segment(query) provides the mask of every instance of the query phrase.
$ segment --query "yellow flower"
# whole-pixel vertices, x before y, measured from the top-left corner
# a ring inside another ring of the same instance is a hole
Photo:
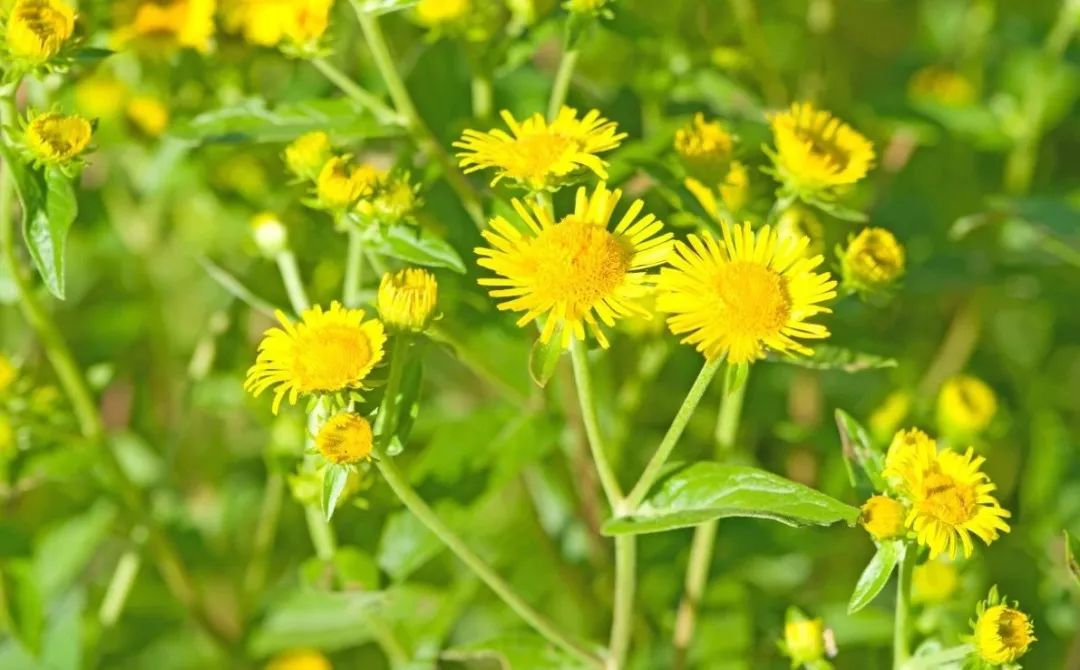
[[[316,185],[318,199],[326,208],[339,210],[346,209],[356,204],[359,199],[373,195],[381,177],[381,173],[373,167],[368,165],[353,166],[349,156],[331,158],[324,165],[319,174]]]
[[[273,47],[285,42],[302,47],[316,42],[326,31],[333,0],[232,0],[225,13],[226,28],[240,32],[248,43],[261,46]]]
[[[1015,662],[1028,651],[1032,643],[1036,641],[1032,622],[1029,616],[1015,607],[1011,607],[1002,599],[998,599],[996,589],[991,590],[989,599],[979,605],[972,638],[977,655],[986,662],[996,666]]]
[[[697,113],[691,123],[676,131],[674,142],[675,149],[688,174],[695,179],[707,182],[720,181],[731,163],[734,146],[734,138],[719,121],[706,122],[703,114]]]
[[[25,131],[25,139],[27,146],[36,159],[44,163],[55,164],[67,163],[78,157],[87,147],[92,137],[93,130],[90,122],[78,115],[67,116],[56,112],[46,112],[30,118]]]
[[[437,303],[438,287],[435,277],[428,271],[417,268],[408,268],[395,273],[387,273],[383,275],[377,294],[377,306],[381,319],[388,327],[418,332],[423,331],[433,315]]]
[[[825,231],[822,223],[812,210],[806,207],[795,205],[784,210],[776,224],[777,235],[782,236],[807,237],[809,242],[804,253],[809,257],[825,254]]]
[[[860,523],[875,540],[890,540],[902,537],[905,533],[905,522],[906,510],[902,503],[890,497],[881,495],[875,495],[868,499],[861,509]]]
[[[899,488],[913,504],[904,524],[915,531],[919,544],[929,547],[931,560],[945,552],[953,559],[961,546],[965,557],[970,557],[973,551],[972,534],[989,544],[998,538],[1000,532],[1007,532],[1011,529],[1004,520],[1011,514],[1002,508],[992,493],[996,487],[979,468],[985,459],[976,456],[970,447],[964,454],[951,451],[930,454],[924,449],[910,466]]]
[[[959,585],[959,576],[954,563],[938,560],[932,560],[915,567],[912,574],[912,602],[928,604],[949,602]]]
[[[895,433],[910,411],[912,402],[911,394],[906,391],[901,390],[889,394],[878,408],[869,416],[868,423],[870,431],[876,441],[883,442]]]
[[[332,148],[329,136],[324,131],[312,131],[300,136],[287,145],[284,151],[284,160],[288,169],[296,176],[303,179],[315,180],[324,166],[332,157]]]
[[[352,464],[369,458],[372,452],[373,436],[371,425],[365,418],[350,412],[344,412],[331,417],[320,429],[314,442],[320,454],[330,462],[340,465]]]
[[[139,0],[130,16],[122,17],[118,22],[121,26],[115,38],[122,45],[134,42],[149,49],[170,49],[176,47],[191,48],[205,53],[211,49],[214,32],[214,16],[217,0]]]
[[[141,132],[151,137],[157,137],[165,131],[169,121],[169,110],[160,100],[152,96],[140,95],[132,98],[127,105],[127,116]]]
[[[271,328],[264,335],[256,362],[248,371],[244,388],[257,396],[272,386],[276,386],[273,410],[276,414],[284,397],[288,394],[290,404],[295,404],[300,395],[329,394],[360,388],[364,380],[384,355],[383,347],[386,337],[382,323],[375,319],[365,321],[363,310],[344,308],[334,301],[327,311],[316,305],[304,311],[299,323],[293,323],[281,311],[276,314],[283,328]]]
[[[499,277],[479,279],[480,285],[491,287],[490,296],[502,300],[498,309],[525,312],[516,325],[523,326],[542,316],[546,317],[540,340],[547,343],[556,331],[561,329],[561,345],[566,348],[573,338],[584,340],[586,326],[604,348],[609,344],[599,322],[611,327],[616,320],[632,314],[649,315],[639,303],[646,292],[649,279],[643,271],[662,263],[668,251],[670,233],[659,234],[664,225],[651,214],[638,218],[645,203],[634,201],[612,231],[607,228],[622,192],[609,190],[601,183],[590,197],[584,187],[578,188],[574,212],[555,223],[552,213],[541,206],[531,205],[531,212],[516,198],[512,204],[529,231],[523,233],[502,217],[491,219],[492,229],[482,233],[492,248],[477,248],[478,264],[496,273]]]
[[[356,205],[356,211],[364,220],[381,224],[390,224],[408,219],[420,205],[415,186],[411,183],[408,173],[388,175],[369,167],[366,178],[372,185],[372,191],[367,193]]]
[[[984,430],[995,416],[997,409],[996,397],[992,389],[983,381],[973,376],[960,374],[948,379],[942,386],[937,399],[937,416],[943,431],[960,436],[968,436],[976,434]]]
[[[719,190],[721,198],[729,212],[736,213],[743,209],[749,200],[750,190],[749,172],[742,162],[735,160],[730,163],[729,171],[719,186]]]
[[[820,661],[824,658],[826,650],[824,625],[822,619],[805,619],[797,620],[793,619],[786,622],[784,630],[784,648],[791,659],[793,668],[806,664]]]
[[[416,6],[417,20],[424,26],[431,28],[461,20],[467,16],[471,8],[471,0],[421,0]]]
[[[8,52],[16,59],[32,65],[39,65],[56,56],[71,37],[74,31],[75,13],[70,6],[60,0],[16,0],[7,18],[4,37]]]
[[[266,670],[333,670],[331,663],[324,655],[317,651],[300,649],[281,653],[275,656],[266,667]]]
[[[823,261],[821,257],[806,259],[803,254],[807,238],[780,237],[767,225],[755,235],[748,223],[732,227],[722,223],[723,243],[718,242],[710,233],[689,236],[688,242],[677,242],[668,262],[674,267],[662,269],[659,278],[658,310],[669,314],[668,325],[672,333],[685,336],[682,341],[693,345],[709,359],[725,358],[732,364],[749,363],[764,356],[766,349],[786,354],[808,354],[812,351],[794,338],[824,339],[830,332],[823,326],[806,322],[812,316],[832,311],[819,304],[836,296],[835,283],[828,274],[812,272]]]
[[[269,212],[262,212],[253,217],[251,223],[253,238],[260,252],[269,258],[274,258],[288,247],[288,238],[287,229],[278,216]]]
[[[770,115],[769,119],[776,147],[774,160],[780,179],[798,193],[812,193],[836,187],[851,185],[863,178],[871,167],[875,156],[871,142],[849,126],[825,111],[815,109],[811,103],[794,103],[788,111]]]
[[[908,88],[908,95],[916,102],[928,102],[951,107],[961,107],[972,103],[975,98],[975,89],[971,82],[964,76],[952,69],[943,66],[933,65],[921,69],[914,74],[909,81]]]
[[[499,129],[485,133],[466,129],[461,140],[453,144],[463,151],[458,154],[461,166],[468,173],[493,167],[497,171],[492,186],[507,177],[522,187],[535,191],[556,189],[576,179],[586,168],[602,179],[607,179],[606,164],[596,154],[615,149],[626,135],[618,132],[616,124],[602,117],[597,110],[590,111],[581,119],[577,119],[577,111],[565,106],[550,125],[539,112],[519,123],[507,110],[501,114],[512,134]]]
[[[894,486],[898,486],[904,481],[914,477],[914,470],[919,464],[931,462],[937,455],[937,443],[922,431],[916,428],[909,429],[898,431],[894,436],[887,451],[883,474]]]
[[[17,369],[6,356],[0,354],[0,394],[4,393],[14,382],[17,376]]]
[[[74,94],[76,107],[80,113],[89,118],[102,119],[110,119],[119,115],[123,109],[125,100],[128,94],[127,87],[118,79],[110,75],[96,74],[79,80],[76,84]]]
[[[905,264],[905,249],[890,231],[875,227],[866,227],[850,240],[847,249],[841,253],[841,266],[845,286],[854,291],[875,291],[887,288],[903,275]]]

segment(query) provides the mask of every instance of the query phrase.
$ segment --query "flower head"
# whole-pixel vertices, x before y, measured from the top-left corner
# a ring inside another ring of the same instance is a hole
[[[363,310],[344,308],[334,301],[327,311],[316,305],[302,312],[300,323],[294,323],[280,311],[276,315],[282,327],[269,329],[263,337],[256,362],[248,371],[245,388],[256,396],[272,386],[276,387],[273,411],[277,412],[284,397],[288,395],[290,404],[295,404],[300,395],[331,394],[360,388],[367,376],[384,355],[383,347],[386,337],[382,323],[374,319],[365,321]]]
[[[868,499],[861,509],[860,522],[870,535],[875,539],[880,541],[896,539],[903,536],[906,532],[904,523],[907,511],[902,503],[890,497],[881,495],[875,495]]]
[[[887,289],[903,275],[905,264],[905,249],[891,232],[883,228],[866,227],[850,240],[847,248],[840,253],[842,273],[845,286],[853,291],[861,292],[876,291]]]
[[[609,342],[599,324],[612,326],[616,320],[632,314],[649,315],[638,303],[646,292],[648,279],[643,270],[663,263],[671,234],[660,232],[664,225],[651,214],[639,217],[645,203],[635,200],[612,230],[608,226],[621,195],[620,190],[610,191],[601,183],[590,197],[583,186],[577,191],[574,211],[557,222],[546,208],[534,205],[528,208],[516,198],[512,204],[528,230],[524,233],[500,216],[489,221],[492,229],[482,233],[492,247],[476,249],[479,265],[494,272],[497,277],[479,279],[480,284],[491,288],[491,296],[500,300],[499,309],[524,312],[516,325],[523,326],[542,316],[546,317],[540,340],[547,343],[560,328],[562,346],[568,347],[572,338],[585,340],[585,326],[605,348]]]
[[[802,253],[809,240],[802,238],[780,237],[767,225],[755,235],[748,223],[732,227],[723,223],[723,241],[719,242],[706,232],[701,235],[690,235],[687,242],[677,242],[669,258],[670,267],[662,268],[659,279],[658,310],[669,314],[668,328],[710,359],[725,358],[732,364],[749,363],[764,356],[767,349],[782,353],[808,354],[812,351],[795,339],[824,339],[830,334],[824,326],[807,322],[808,318],[831,311],[820,304],[834,297],[836,284],[828,274],[813,271],[822,261],[821,257],[806,259]]]
[[[329,137],[324,131],[314,131],[301,135],[286,146],[283,156],[287,167],[296,177],[313,181],[317,179],[323,167],[332,157],[332,145]]]
[[[750,185],[749,172],[745,164],[737,160],[733,160],[730,164],[728,171],[720,183],[718,188],[721,198],[729,212],[737,213],[745,207],[750,197]]]
[[[675,134],[674,147],[688,174],[697,179],[708,182],[720,181],[726,172],[731,161],[734,147],[734,138],[719,121],[706,122],[703,114],[697,113],[689,125],[678,129]]]
[[[981,380],[973,376],[961,374],[948,379],[942,386],[937,399],[937,415],[939,423],[945,432],[960,436],[970,436],[982,432],[990,423],[997,411],[997,399],[991,387]]]
[[[369,165],[353,165],[348,156],[329,158],[319,173],[316,185],[317,196],[322,205],[331,210],[343,210],[354,206],[360,199],[373,195],[382,176],[381,172]]]
[[[318,41],[326,31],[333,0],[233,0],[225,13],[227,28],[241,33],[248,43],[261,46],[272,47],[285,43],[300,47],[306,47]]]
[[[386,225],[404,221],[409,221],[421,203],[417,193],[418,187],[412,183],[409,174],[396,172],[388,174],[380,172],[369,167],[365,177],[372,186],[370,190],[365,189],[364,196],[356,203],[355,210],[363,221]]]
[[[937,443],[917,427],[898,431],[894,436],[886,453],[885,466],[883,472],[884,476],[894,485],[899,485],[904,481],[914,477],[913,471],[922,463],[932,462],[937,453]]]
[[[115,39],[122,45],[133,43],[148,51],[166,51],[177,48],[191,48],[204,53],[210,51],[214,34],[214,16],[217,0],[138,0],[130,16],[123,16],[124,5],[120,3],[116,5],[122,13],[117,22],[120,26]]]
[[[7,18],[4,33],[4,39],[7,51],[13,58],[33,66],[40,65],[56,56],[73,35],[76,14],[71,7],[61,0],[16,0]]]
[[[434,275],[424,269],[414,268],[407,268],[396,273],[386,273],[381,280],[377,296],[377,307],[382,320],[389,328],[418,332],[423,331],[433,316],[437,304],[438,286]]]
[[[574,181],[587,169],[602,179],[607,179],[606,163],[596,155],[616,148],[626,135],[618,132],[616,124],[604,118],[594,109],[578,120],[576,110],[564,106],[550,124],[539,113],[519,122],[505,109],[501,115],[511,132],[495,129],[485,133],[467,129],[460,140],[453,145],[462,150],[458,156],[466,174],[491,167],[496,170],[493,185],[506,177],[521,187],[534,191],[554,190]]]
[[[794,103],[788,111],[771,115],[769,119],[776,148],[774,160],[779,178],[794,191],[801,194],[810,194],[853,184],[866,175],[874,160],[874,151],[871,142],[852,128],[824,110],[818,110],[810,103]]]
[[[168,125],[169,119],[169,109],[160,99],[152,96],[140,95],[132,98],[127,105],[126,112],[129,119],[141,132],[150,137],[156,137],[162,134]]]
[[[351,412],[344,412],[335,415],[326,421],[317,434],[315,440],[316,448],[323,457],[334,464],[343,465],[353,464],[369,458],[372,452],[373,442],[372,428],[367,419]]]
[[[796,668],[806,664],[811,664],[823,660],[826,654],[825,629],[822,619],[790,618],[785,624],[783,647],[786,653],[791,658],[791,667]]]
[[[320,651],[300,649],[281,653],[272,658],[265,670],[332,670],[332,664]]]
[[[285,226],[277,215],[269,212],[262,212],[253,217],[251,223],[252,235],[257,247],[262,254],[269,258],[274,258],[288,247],[288,234]]]
[[[1028,651],[1032,643],[1036,641],[1032,622],[1029,616],[1017,608],[1017,603],[1009,605],[1004,597],[999,597],[995,586],[991,591],[987,600],[980,603],[977,609],[977,617],[973,624],[972,640],[977,654],[983,661],[995,666],[1013,663]]]
[[[75,159],[86,150],[92,137],[93,129],[89,121],[78,115],[64,115],[57,112],[46,112],[31,117],[28,121],[25,132],[25,143],[35,160],[47,164],[66,164]]]
[[[912,574],[912,601],[918,603],[940,603],[947,602],[951,599],[959,584],[959,578],[957,568],[954,563],[941,560],[931,560],[915,567]]]

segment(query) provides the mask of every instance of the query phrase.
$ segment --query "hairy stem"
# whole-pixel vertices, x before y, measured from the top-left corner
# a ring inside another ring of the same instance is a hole
[[[571,49],[564,52],[562,57],[554,80],[548,107],[548,121],[554,120],[565,103],[573,74],[578,58],[579,53],[577,49]]]
[[[619,511],[622,506],[623,494],[607,455],[601,435],[587,358],[586,344],[574,338],[571,345],[571,355],[577,391],[581,412],[594,462],[607,500],[614,511]]]
[[[284,250],[275,257],[289,300],[294,312],[299,316],[304,311],[310,307],[310,303],[300,275],[295,256],[290,250]]]
[[[309,59],[313,66],[317,69],[331,82],[350,98],[369,110],[382,121],[400,124],[404,123],[402,117],[373,94],[362,87],[354,80],[322,57]]]
[[[359,231],[351,229],[348,232],[348,242],[343,289],[343,304],[349,308],[357,308],[360,304],[360,295],[362,287],[363,264],[364,252],[362,235]]]
[[[608,666],[611,670],[621,670],[625,665],[631,639],[636,581],[636,537],[631,534],[616,536],[615,543],[615,582],[613,614],[609,645]]]
[[[894,619],[893,664],[894,668],[902,668],[910,657],[909,640],[910,599],[911,595],[911,578],[917,553],[909,543],[904,549],[904,554],[898,572],[897,592]]]

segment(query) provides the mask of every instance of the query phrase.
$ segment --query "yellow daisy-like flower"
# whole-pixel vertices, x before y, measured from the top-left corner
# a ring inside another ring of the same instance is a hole
[[[26,145],[37,161],[49,164],[61,164],[70,162],[86,150],[92,137],[93,129],[89,121],[78,115],[64,115],[57,112],[47,112],[30,117],[24,134]]]
[[[904,524],[915,531],[919,544],[929,547],[931,560],[946,552],[953,559],[961,547],[966,558],[973,553],[972,535],[979,537],[988,545],[1011,528],[1004,520],[1011,514],[1002,508],[992,493],[997,488],[979,468],[985,459],[976,456],[970,447],[964,454],[948,451],[931,453],[922,447],[907,470],[900,487],[912,505]]]
[[[231,0],[224,13],[227,30],[240,32],[248,43],[261,46],[273,47],[285,42],[304,47],[318,40],[326,31],[333,0]]]
[[[821,619],[794,619],[786,622],[784,629],[784,648],[792,663],[792,668],[822,660],[826,652],[824,623]]]
[[[466,129],[461,140],[453,144],[462,151],[457,155],[466,174],[491,167],[496,170],[492,186],[506,177],[529,191],[554,190],[575,180],[586,168],[602,179],[607,179],[606,163],[596,155],[616,148],[627,134],[617,132],[617,124],[602,117],[597,110],[590,111],[581,119],[577,119],[577,110],[564,106],[551,124],[539,113],[519,122],[505,109],[501,114],[511,133],[496,128],[486,133]]]
[[[284,652],[275,656],[266,666],[266,670],[332,670],[332,666],[329,660],[319,651],[302,649]]]
[[[407,268],[396,273],[386,273],[381,280],[377,295],[377,307],[381,318],[388,327],[415,332],[423,331],[433,316],[437,302],[438,286],[434,275],[424,269],[414,268]]]
[[[674,143],[675,150],[689,175],[697,179],[708,182],[719,181],[726,171],[731,160],[734,147],[734,138],[719,121],[706,122],[703,114],[697,113],[689,125],[678,129],[675,134]]]
[[[116,23],[121,26],[116,35],[116,40],[122,45],[134,42],[149,49],[191,48],[204,53],[210,50],[215,31],[214,24],[216,0],[138,0],[133,12],[122,3],[117,5],[121,15]],[[131,12],[128,16],[122,15]]]
[[[420,0],[415,7],[417,20],[424,26],[431,28],[458,21],[466,17],[471,9],[471,0]]]
[[[330,462],[340,465],[353,464],[370,458],[373,446],[373,434],[371,425],[365,418],[350,412],[345,412],[333,416],[325,422],[315,438],[315,445],[320,454]]]
[[[948,379],[942,386],[937,399],[937,416],[943,430],[951,434],[962,436],[974,435],[984,430],[990,423],[997,411],[997,399],[991,387],[976,377],[961,374]]]
[[[859,133],[826,111],[817,109],[810,103],[794,103],[788,111],[770,115],[769,119],[776,147],[774,159],[780,179],[799,193],[813,192],[853,184],[864,177],[872,165],[875,156],[872,143]]]
[[[616,320],[632,314],[649,315],[639,303],[646,292],[649,279],[644,270],[662,263],[667,255],[671,233],[660,233],[664,225],[651,214],[639,217],[644,205],[640,200],[634,201],[613,229],[607,228],[622,192],[609,190],[601,183],[590,197],[583,186],[577,191],[574,211],[557,222],[546,208],[534,204],[529,209],[519,200],[513,200],[513,206],[529,230],[524,233],[499,216],[489,222],[493,229],[482,232],[492,248],[477,248],[478,264],[496,273],[497,277],[479,279],[480,284],[491,288],[492,297],[502,299],[498,309],[525,312],[516,325],[523,326],[542,316],[546,317],[540,340],[547,343],[560,328],[562,347],[568,347],[572,338],[584,341],[586,325],[604,348],[609,342],[599,323],[612,326]]]
[[[326,162],[319,174],[316,184],[317,196],[322,205],[330,209],[340,210],[352,207],[361,199],[373,195],[383,176],[382,172],[369,165],[352,165],[348,156],[332,158]]]
[[[723,243],[719,242],[708,233],[690,235],[687,242],[677,242],[669,260],[672,267],[662,269],[659,278],[658,310],[669,314],[668,325],[672,333],[685,336],[682,341],[693,345],[710,360],[724,358],[734,364],[749,363],[764,356],[766,349],[786,354],[811,354],[811,350],[795,339],[825,339],[830,333],[824,326],[806,321],[811,317],[832,311],[820,304],[835,297],[836,282],[827,274],[812,271],[823,261],[821,257],[805,258],[803,251],[808,242],[806,238],[780,237],[768,225],[755,234],[747,223],[733,227],[723,224]]]
[[[1001,665],[1013,663],[1027,652],[1036,639],[1032,622],[1028,615],[1015,607],[1010,607],[1004,600],[997,598],[996,588],[991,591],[989,599],[980,604],[972,638],[977,655],[983,660],[993,665]]]
[[[847,248],[840,255],[844,285],[854,291],[875,291],[888,288],[903,275],[905,266],[905,249],[891,232],[883,228],[866,227],[850,240]]]
[[[72,8],[64,2],[56,0],[17,0],[12,7],[7,19],[4,34],[4,40],[9,54],[16,59],[32,65],[39,65],[56,56],[73,35],[76,15]]]
[[[912,601],[916,603],[941,603],[948,602],[956,591],[959,584],[959,576],[955,563],[938,560],[933,560],[917,566],[912,571]]]
[[[315,180],[327,162],[331,159],[333,154],[330,137],[324,131],[313,131],[302,135],[286,146],[283,157],[287,167],[295,176],[304,179]]]
[[[276,414],[284,397],[288,394],[289,404],[294,404],[301,395],[335,393],[360,388],[364,380],[383,356],[386,337],[383,325],[378,319],[364,320],[364,310],[344,308],[334,301],[327,311],[317,305],[302,312],[300,323],[294,323],[279,311],[277,317],[283,328],[269,328],[261,342],[256,363],[248,370],[245,389],[257,396],[272,386],[276,387],[272,411]]]
[[[168,107],[159,99],[153,96],[141,95],[134,97],[128,102],[126,112],[129,119],[141,132],[150,137],[158,137],[164,132],[168,125],[170,116]]]
[[[902,537],[905,533],[905,518],[908,512],[902,503],[890,497],[881,495],[875,495],[868,499],[861,509],[860,522],[870,535],[877,540],[890,540]]]
[[[920,464],[931,462],[937,455],[937,443],[922,431],[916,428],[911,428],[899,431],[894,436],[886,453],[883,475],[895,486],[899,486],[902,482],[914,477],[914,471]]]

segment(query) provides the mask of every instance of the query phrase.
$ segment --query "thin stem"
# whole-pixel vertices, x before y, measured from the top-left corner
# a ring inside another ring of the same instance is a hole
[[[608,667],[617,670],[624,667],[631,640],[636,579],[636,537],[631,534],[616,536],[615,543],[615,582],[613,616],[609,645]]]
[[[381,121],[403,125],[404,121],[400,115],[384,103],[376,96],[362,87],[354,80],[323,58],[318,57],[309,59],[313,66],[317,69],[330,81],[349,97],[375,114]]]
[[[493,94],[492,83],[490,75],[486,73],[477,73],[472,77],[471,88],[472,98],[473,116],[481,120],[491,118],[493,109]]]
[[[406,476],[398,468],[394,460],[379,450],[375,463],[386,482],[409,511],[434,534],[507,605],[537,632],[557,646],[592,667],[602,668],[603,664],[598,657],[567,636],[521,598],[506,581],[495,572],[481,559],[435,514],[410,485]]]
[[[391,352],[390,369],[381,409],[375,423],[375,432],[384,448],[388,446],[396,428],[396,416],[398,395],[405,365],[405,358],[409,343],[409,334],[404,331],[395,336]]]
[[[655,482],[667,460],[677,444],[686,426],[708,388],[721,364],[720,360],[707,360],[696,378],[659,446],[645,468],[637,483],[627,496],[626,507],[631,511],[637,508]]]
[[[290,250],[284,250],[276,256],[276,261],[291,304],[295,313],[299,315],[310,307],[310,303],[300,275],[295,256]]]
[[[343,302],[346,307],[353,308],[360,306],[360,296],[362,285],[363,264],[364,252],[362,235],[359,231],[351,229],[348,232],[348,243],[343,290]]]
[[[317,505],[305,505],[304,510],[310,537],[317,556],[320,560],[328,562],[333,560],[336,550],[336,539],[332,528]]]
[[[396,109],[430,158],[440,164],[444,176],[457,195],[466,211],[479,230],[485,227],[483,209],[474,190],[421,117],[399,73],[377,17],[366,11],[358,0],[353,0],[352,4],[376,66],[379,70]]]
[[[252,554],[245,576],[244,590],[248,597],[254,596],[261,590],[266,580],[268,558],[272,548],[277,529],[284,496],[285,478],[281,472],[271,470],[268,474],[259,513],[254,532]]]
[[[564,52],[555,77],[548,106],[548,121],[553,121],[566,101],[569,87],[579,54],[576,48]]]
[[[128,550],[120,557],[99,609],[99,620],[103,627],[110,627],[118,621],[126,603],[128,596],[136,578],[141,564],[141,558],[138,549],[134,548]]]
[[[606,454],[600,431],[590,373],[588,367],[586,348],[584,343],[574,338],[571,345],[571,355],[579,402],[592,455],[606,498],[614,511],[621,511],[623,495],[615,474]]]
[[[893,668],[901,668],[910,657],[909,642],[909,623],[910,613],[911,579],[917,553],[909,543],[904,549],[904,554],[898,572],[897,592],[894,619]]]

